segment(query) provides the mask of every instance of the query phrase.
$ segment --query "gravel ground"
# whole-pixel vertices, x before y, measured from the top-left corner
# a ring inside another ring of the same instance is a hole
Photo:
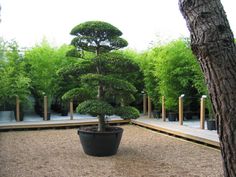
[[[196,144],[157,133],[147,129],[131,125],[125,125],[122,140],[117,155],[106,157],[94,157],[85,155],[82,149],[76,129],[50,130],[27,131],[0,132],[0,176],[3,177],[214,177],[223,176],[220,152],[211,148]]]

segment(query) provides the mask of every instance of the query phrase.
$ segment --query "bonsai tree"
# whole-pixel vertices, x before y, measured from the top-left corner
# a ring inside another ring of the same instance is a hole
[[[76,110],[82,114],[89,114],[98,117],[99,120],[98,131],[105,131],[106,124],[105,123],[105,116],[115,114],[123,118],[137,118],[139,114],[138,110],[128,105],[135,100],[133,95],[136,91],[136,88],[129,82],[125,78],[130,74],[139,70],[138,64],[137,65],[122,54],[113,52],[113,51],[127,46],[128,45],[127,41],[121,38],[122,32],[111,24],[99,21],[87,21],[89,22],[82,23],[76,26],[72,29],[71,34],[77,36],[72,40],[72,44],[76,47],[79,52],[84,50],[90,52],[95,53],[95,57],[91,58],[82,58],[77,65],[71,68],[72,72],[76,72],[80,79],[78,88],[75,88],[66,92],[62,98],[70,100],[76,97],[79,98],[80,103]],[[68,73],[68,71],[64,73]]]

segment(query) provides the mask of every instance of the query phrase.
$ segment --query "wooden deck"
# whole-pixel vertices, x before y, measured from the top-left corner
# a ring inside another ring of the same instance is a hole
[[[176,122],[167,122],[169,121],[163,122],[162,120],[158,119],[149,118],[143,117],[139,118],[131,121],[133,124],[141,126],[169,134],[187,139],[209,145],[219,148],[220,147],[219,143],[219,139],[217,134],[216,131],[203,130],[199,128],[188,127],[186,126],[181,126]],[[12,122],[6,123],[1,123],[0,126],[0,131],[16,130],[25,129],[31,129],[52,128],[75,127],[90,125],[95,125],[99,124],[97,119],[89,119],[64,120],[37,121]],[[130,120],[125,120],[118,118],[112,118],[107,122],[110,124],[117,124],[130,123]]]
[[[217,134],[216,131],[213,131],[205,130],[198,128],[194,128],[181,125],[183,126],[179,126],[177,122],[167,122],[169,121],[164,122],[161,120],[142,117],[135,120],[131,120],[132,123],[138,125],[156,130],[162,132],[163,132],[177,136],[187,139],[188,139],[205,144],[213,146],[218,148],[220,147],[219,143],[219,139]]]
[[[69,127],[74,127],[90,125],[96,125],[98,124],[98,120],[96,119],[78,119],[76,120],[59,120],[42,121],[38,121],[32,122],[34,121],[24,122],[19,122],[1,123],[0,126],[0,131],[14,130],[25,129],[50,128]],[[129,120],[125,120],[118,118],[113,118],[107,122],[110,124],[115,124],[128,123],[131,121]]]

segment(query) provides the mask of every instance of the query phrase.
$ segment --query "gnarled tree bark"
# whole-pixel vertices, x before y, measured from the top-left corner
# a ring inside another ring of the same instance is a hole
[[[233,35],[224,10],[220,0],[179,0],[179,4],[180,10],[186,21],[191,37],[191,47],[193,52],[197,57],[204,74],[211,100],[213,104],[213,110],[218,121],[221,152],[223,159],[224,177],[236,177],[236,48]]]

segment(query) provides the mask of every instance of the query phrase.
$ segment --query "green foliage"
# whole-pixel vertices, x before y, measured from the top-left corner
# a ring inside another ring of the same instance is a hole
[[[119,115],[121,118],[126,119],[134,119],[138,118],[140,114],[138,110],[136,108],[129,106],[123,106],[125,107],[120,107],[115,109],[115,114]]]
[[[183,40],[178,40],[170,43],[157,49],[158,52],[156,53],[157,61],[156,66],[157,70],[156,75],[159,81],[158,86],[159,94],[166,97],[166,109],[177,109],[178,102],[177,100],[180,95],[184,93],[188,97],[197,96],[201,92],[203,84],[203,77],[196,59],[188,46]]]
[[[121,105],[127,105],[135,100],[133,94],[137,91],[135,87],[130,82],[125,79],[123,79],[131,74],[140,68],[132,62],[127,59],[129,58],[125,58],[120,54],[115,54],[111,53],[111,57],[109,58],[107,53],[104,58],[102,54],[98,57],[94,58],[89,61],[85,59],[81,59],[79,63],[77,68],[80,68],[78,76],[79,76],[80,80],[79,82],[81,86],[80,89],[86,86],[91,92],[91,88],[95,88],[96,92],[98,87],[102,87],[102,93],[100,96],[103,100],[116,105],[116,106]],[[123,73],[121,68],[125,66]],[[98,62],[98,58],[101,58],[100,62]],[[99,67],[99,73],[98,70],[93,68],[96,68]],[[94,98],[96,98],[97,94],[94,94]],[[88,74],[81,74],[85,72],[84,71]],[[119,56],[120,58],[121,61],[119,61]]]
[[[78,94],[79,90],[86,88],[93,92],[92,96],[92,100],[88,100],[81,103],[77,106],[77,111],[83,114],[86,113],[93,115],[99,116],[100,121],[99,128],[100,132],[103,129],[104,115],[110,115],[114,113],[114,107],[122,107],[134,101],[134,97],[133,94],[137,91],[134,85],[129,81],[135,73],[139,71],[139,66],[126,56],[118,52],[112,52],[110,51],[124,47],[128,45],[127,41],[121,38],[122,33],[120,30],[108,23],[99,21],[87,21],[89,22],[81,23],[72,29],[71,34],[76,36],[72,41],[72,45],[74,45],[80,53],[85,51],[90,52],[94,52],[96,56],[86,57],[81,58],[74,66],[65,68],[65,70],[58,71],[62,76],[69,77],[78,78],[77,88],[67,92],[63,97],[64,99],[73,97]],[[129,118],[128,113],[125,117]],[[81,91],[81,97],[83,94]]]
[[[136,67],[133,71],[132,74],[126,75],[122,75],[122,78],[126,78],[130,83],[134,85],[137,90],[137,92],[133,94],[133,96],[126,94],[126,100],[123,101],[129,101],[127,102],[128,104],[132,103],[132,105],[141,110],[142,108],[143,100],[142,91],[143,91],[145,87],[144,80],[144,72],[141,63],[142,63],[141,58],[141,54],[140,54],[133,50],[126,49],[126,50],[117,51],[116,53],[120,53],[122,55],[126,58],[129,58],[130,62],[134,63]],[[123,67],[127,68],[126,66]],[[130,71],[130,68],[129,69]]]
[[[209,120],[214,119],[216,118],[214,114],[212,102],[210,98],[209,99],[209,94],[206,100],[206,106],[208,113],[208,119],[211,119]]]
[[[110,75],[94,74],[88,73],[90,74],[82,75],[81,78],[82,82],[87,83],[90,85],[94,86],[98,86],[100,82],[101,83],[105,86],[106,86],[106,88],[111,90],[112,91],[119,91],[135,93],[136,91],[136,89],[132,84],[125,80],[119,79],[115,77]]]
[[[108,23],[100,21],[89,21],[80,24],[76,26],[71,30],[71,34],[77,36],[72,40],[71,44],[75,46],[80,50],[82,49],[82,50],[99,53],[107,52],[125,47],[128,45],[127,41],[119,37],[120,36],[122,35],[122,32],[118,29],[112,25]]]
[[[36,99],[38,99],[44,95],[48,96],[49,104],[49,108],[51,103],[57,94],[61,92],[60,89],[62,88],[58,85],[62,82],[62,80],[58,74],[57,71],[63,67],[67,66],[71,63],[75,61],[75,59],[67,57],[66,58],[66,54],[70,49],[71,51],[71,47],[67,46],[62,46],[59,48],[52,48],[48,42],[44,40],[40,45],[37,45],[31,49],[26,51],[25,53],[25,57],[27,62],[27,69],[29,74],[28,75],[32,81],[32,92]],[[65,83],[63,86],[67,87]]]
[[[80,77],[80,81],[81,87],[89,87],[96,88],[100,86],[103,88],[103,92],[102,96],[104,100],[114,103],[117,105],[124,104],[128,104],[134,101],[134,97],[133,94],[137,91],[133,84],[132,84],[125,78],[137,70],[139,70],[138,66],[131,61],[127,58],[124,57],[120,54],[110,53],[105,55],[101,54],[101,55],[95,58],[91,59],[91,64],[86,60],[81,59],[81,61],[78,68],[80,68],[78,76]],[[99,68],[99,72],[93,68]],[[81,74],[85,72],[84,71],[88,74]],[[100,62],[97,60],[101,59]],[[124,70],[122,73],[122,69]]]
[[[183,93],[188,97],[200,97],[200,95],[206,93],[206,87],[204,83],[204,78],[196,59],[193,55],[186,39],[178,39],[180,40],[173,41],[167,44],[158,45],[155,47],[145,52],[140,54],[134,51],[126,51],[127,55],[132,56],[133,60],[139,65],[144,76],[144,82],[145,88],[143,88],[151,98],[154,104],[155,110],[161,106],[161,96],[166,96],[166,105],[167,109],[177,110],[178,98]],[[185,105],[190,105],[191,101],[185,99]]]
[[[87,52],[81,49],[79,49],[73,45],[71,49],[67,51],[66,56],[68,57],[81,58],[88,59],[96,56],[95,55],[95,54],[91,52]]]
[[[83,23],[82,23],[78,25],[72,29],[70,34],[75,35],[79,35],[77,34],[88,36],[93,36],[97,38],[101,38],[105,40],[108,38],[112,38],[114,36],[121,36],[122,34],[122,32],[118,29],[112,25],[108,23],[100,21],[88,21]]]
[[[76,61],[73,62],[75,63],[69,63],[69,64],[62,67],[63,68],[58,69],[57,73],[59,77],[61,77],[65,80],[77,80],[78,83],[79,79],[80,76],[89,72],[92,71],[96,72],[96,68],[91,61],[91,59],[80,59]]]
[[[155,110],[157,107],[158,109],[158,100],[160,96],[158,91],[159,79],[156,75],[157,71],[158,73],[158,68],[156,68],[157,59],[156,55],[155,55],[157,51],[155,52],[151,50],[151,51],[143,53],[144,54],[140,55],[140,64],[144,74],[145,91],[151,98],[154,103]]]
[[[139,71],[140,67],[127,56],[122,53],[114,52],[109,52],[111,53],[107,53],[101,54],[92,59],[93,64],[94,64],[99,67],[100,73],[105,74],[115,74],[116,76],[125,77],[126,73],[134,73]]]
[[[91,95],[91,91],[87,88],[88,89],[84,88],[76,88],[72,89],[68,91],[62,96],[62,100],[65,101],[69,101],[75,99],[79,102],[82,102],[86,100],[91,98],[92,97]]]
[[[134,80],[134,81],[138,90],[138,94],[136,98],[140,100],[141,103],[142,101],[142,97],[141,92],[144,90],[151,98],[154,104],[155,110],[158,106],[159,96],[157,88],[158,84],[158,79],[155,74],[157,71],[155,65],[156,67],[157,57],[153,54],[155,54],[152,49],[143,53],[138,53],[135,51],[130,50],[126,50],[125,52],[124,50],[125,55],[129,56],[134,62],[138,64],[140,68],[139,72],[136,73],[136,78],[138,79]]]
[[[6,104],[11,105],[15,104],[15,100],[16,96],[19,96],[20,101],[23,102],[27,102],[28,100],[28,96],[30,93],[30,86],[31,80],[27,75],[25,69],[25,62],[22,56],[20,55],[19,50],[18,44],[14,41],[6,42],[1,39],[0,44],[1,49],[0,62],[0,86],[1,84],[0,91],[0,105],[2,104]]]
[[[202,72],[198,63],[194,63],[192,66],[192,71],[194,72],[193,81],[193,85],[197,90],[199,94],[203,94],[207,95],[208,94],[207,87],[205,83],[203,72]]]
[[[108,103],[104,101],[99,100],[95,99],[97,100],[87,100],[81,103],[80,103],[76,109],[76,111],[82,114],[89,114],[93,116],[102,115],[100,116],[110,115],[114,114],[114,108]]]
[[[67,57],[71,57],[80,58],[82,57],[82,54],[79,52],[78,51],[76,48],[72,48],[74,49],[69,50],[66,54]]]

